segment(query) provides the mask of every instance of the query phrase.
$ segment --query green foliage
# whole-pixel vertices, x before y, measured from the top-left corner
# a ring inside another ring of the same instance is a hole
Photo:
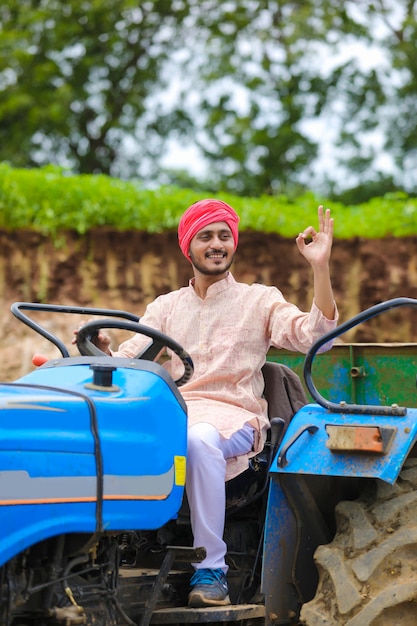
[[[93,228],[106,227],[121,230],[138,230],[152,233],[176,229],[180,216],[190,204],[204,197],[212,197],[211,193],[167,186],[152,190],[143,188],[138,182],[128,182],[102,175],[74,175],[64,170],[51,166],[40,169],[15,169],[6,164],[0,164],[0,227],[8,230],[31,229],[52,237],[55,242],[59,242],[59,233],[70,229],[82,235]],[[220,198],[232,205],[241,217],[240,229],[269,233],[277,233],[284,237],[294,237],[309,224],[317,225],[317,204],[329,206],[335,219],[335,238],[344,239],[353,237],[374,238],[383,238],[390,235],[401,237],[417,234],[417,198],[410,198],[404,193],[398,191],[353,207],[334,202],[329,203],[311,193],[292,198],[283,195],[245,198],[225,193]]]
[[[136,182],[126,182],[103,175],[72,175],[62,169],[52,166],[39,169],[14,169],[4,163],[0,168],[0,226],[12,230],[27,228],[32,228],[45,234],[55,234],[61,230],[73,230],[82,235],[92,228],[103,226],[113,227],[121,230],[132,229],[155,232],[174,227],[176,215],[188,201],[193,202],[193,193],[185,191],[174,194],[168,189],[163,192],[145,190]]]
[[[178,44],[171,29],[187,15],[187,5],[172,7],[164,0],[149,0],[139,6],[135,0],[75,0],[63,3],[59,0],[40,2],[33,0],[9,0],[0,4],[0,158],[20,167],[41,165],[53,162],[59,165],[69,165],[81,173],[109,173],[117,161],[120,172],[131,171],[129,159],[122,149],[123,138],[134,135],[147,107],[146,100],[160,83],[161,66]],[[136,148],[132,168],[143,158],[146,142],[140,152]],[[142,124],[139,134],[146,133],[147,121]],[[153,117],[148,109],[147,119]]]
[[[373,195],[367,187],[387,172],[394,182],[411,193],[416,183],[417,134],[415,130],[417,88],[417,0],[375,1],[341,0],[227,0],[149,0],[139,3],[135,0],[9,0],[0,3],[0,159],[18,167],[33,167],[53,163],[86,174],[100,173],[127,179],[138,178],[184,186],[183,168],[192,170],[192,156],[186,165],[178,163],[178,171],[165,165],[166,148],[179,145],[193,148],[205,167],[204,179],[188,180],[196,190],[200,187],[246,196],[285,194],[298,187],[343,192],[349,184],[359,188],[357,198]],[[334,162],[325,166],[320,154],[321,138],[329,136]]]

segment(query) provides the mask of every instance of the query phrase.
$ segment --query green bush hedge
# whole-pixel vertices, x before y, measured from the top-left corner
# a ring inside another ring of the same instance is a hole
[[[81,235],[94,228],[105,226],[123,230],[138,230],[150,232],[158,232],[175,229],[180,216],[189,205],[197,200],[212,195],[206,192],[170,187],[146,189],[137,181],[128,182],[101,175],[74,175],[61,169],[50,166],[40,169],[15,169],[6,164],[0,164],[0,227],[8,230],[33,229],[55,238],[60,231],[74,230]],[[283,196],[272,197],[248,198],[223,194],[219,197],[232,205],[241,217],[240,229],[277,233],[285,237],[294,237],[308,225],[317,223],[316,213],[318,204],[329,206],[335,219],[335,236],[340,239],[355,237],[374,238],[383,238],[390,235],[401,237],[417,234],[417,198],[410,198],[404,193],[388,194],[357,206],[344,206],[308,193],[293,199]]]

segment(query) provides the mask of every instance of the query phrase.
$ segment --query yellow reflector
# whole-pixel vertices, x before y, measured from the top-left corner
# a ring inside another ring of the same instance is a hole
[[[175,479],[175,484],[178,486],[185,486],[186,464],[186,456],[174,456]]]

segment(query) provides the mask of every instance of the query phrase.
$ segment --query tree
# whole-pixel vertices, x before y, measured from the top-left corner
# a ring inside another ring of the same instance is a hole
[[[64,164],[79,172],[102,172],[125,178],[139,177],[148,182],[172,182],[251,195],[266,193],[295,192],[304,187],[335,195],[352,186],[365,197],[364,185],[373,189],[383,180],[385,190],[402,186],[411,191],[417,182],[415,117],[417,97],[416,0],[285,0],[144,0],[73,0],[68,4],[55,0],[10,0],[0,7],[0,158],[15,165]],[[190,146],[206,166],[205,175],[195,173],[191,165],[176,163],[169,171],[163,158],[171,146]],[[331,145],[331,159],[322,158],[325,144]]]
[[[323,113],[336,127],[336,143],[335,164],[340,166],[338,176],[327,177],[331,187],[342,190],[352,186],[357,188],[358,197],[367,197],[380,186],[380,191],[395,190],[399,185],[413,194],[417,181],[417,137],[415,131],[415,122],[417,95],[417,58],[416,54],[417,12],[416,0],[369,0],[359,3],[349,0],[343,4],[350,18],[348,22],[340,22],[339,13],[340,3],[335,0],[328,0],[326,10],[339,59],[327,77],[328,91]],[[354,43],[355,54],[350,56],[339,53],[346,47],[346,42]]]
[[[67,3],[56,0],[8,0],[0,9],[1,36],[0,43],[0,160],[6,160],[17,166],[51,163],[67,165],[82,173],[110,173],[127,177],[133,173],[132,162],[138,161],[158,150],[158,144],[150,145],[146,137],[153,118],[147,100],[161,82],[160,69],[176,42],[171,36],[176,23],[182,21],[188,10],[186,3],[179,1],[167,3],[162,0],[151,0],[141,3],[131,0],[73,0]],[[142,148],[129,157],[125,143],[130,134],[139,139]]]
[[[220,3],[215,0],[205,0],[197,3],[201,10],[192,12],[195,52],[185,57],[183,74],[185,78],[178,114],[188,112],[188,119],[192,121],[192,140],[197,143],[209,164],[209,187],[250,195],[282,191],[296,185],[301,171],[305,169],[317,154],[317,145],[302,127],[302,123],[309,111],[316,106],[324,87],[303,61],[310,30],[309,23],[315,3],[290,1],[282,2],[244,0]],[[186,133],[190,136],[190,129],[184,125]]]
[[[197,142],[209,164],[211,187],[256,195],[290,190],[300,184],[334,193],[350,187],[376,186],[379,180],[394,190],[399,184],[412,191],[416,182],[416,147],[415,118],[417,97],[416,52],[415,46],[417,25],[415,0],[348,0],[342,3],[337,0],[247,0],[219,3],[214,0],[202,0],[200,13],[193,13],[199,48],[189,60],[185,75],[190,77],[181,102],[182,111],[189,106],[189,118],[193,120],[192,140]],[[321,151],[324,140],[332,144],[332,158],[324,160]]]

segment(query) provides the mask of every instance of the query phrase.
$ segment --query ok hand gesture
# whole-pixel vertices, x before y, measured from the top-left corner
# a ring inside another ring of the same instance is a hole
[[[318,206],[318,212],[319,228],[318,233],[313,226],[308,226],[304,231],[300,233],[296,239],[297,246],[300,252],[313,267],[325,266],[329,264],[333,238],[334,219],[330,217],[330,209],[324,210],[322,206]],[[308,244],[305,240],[311,238]]]

